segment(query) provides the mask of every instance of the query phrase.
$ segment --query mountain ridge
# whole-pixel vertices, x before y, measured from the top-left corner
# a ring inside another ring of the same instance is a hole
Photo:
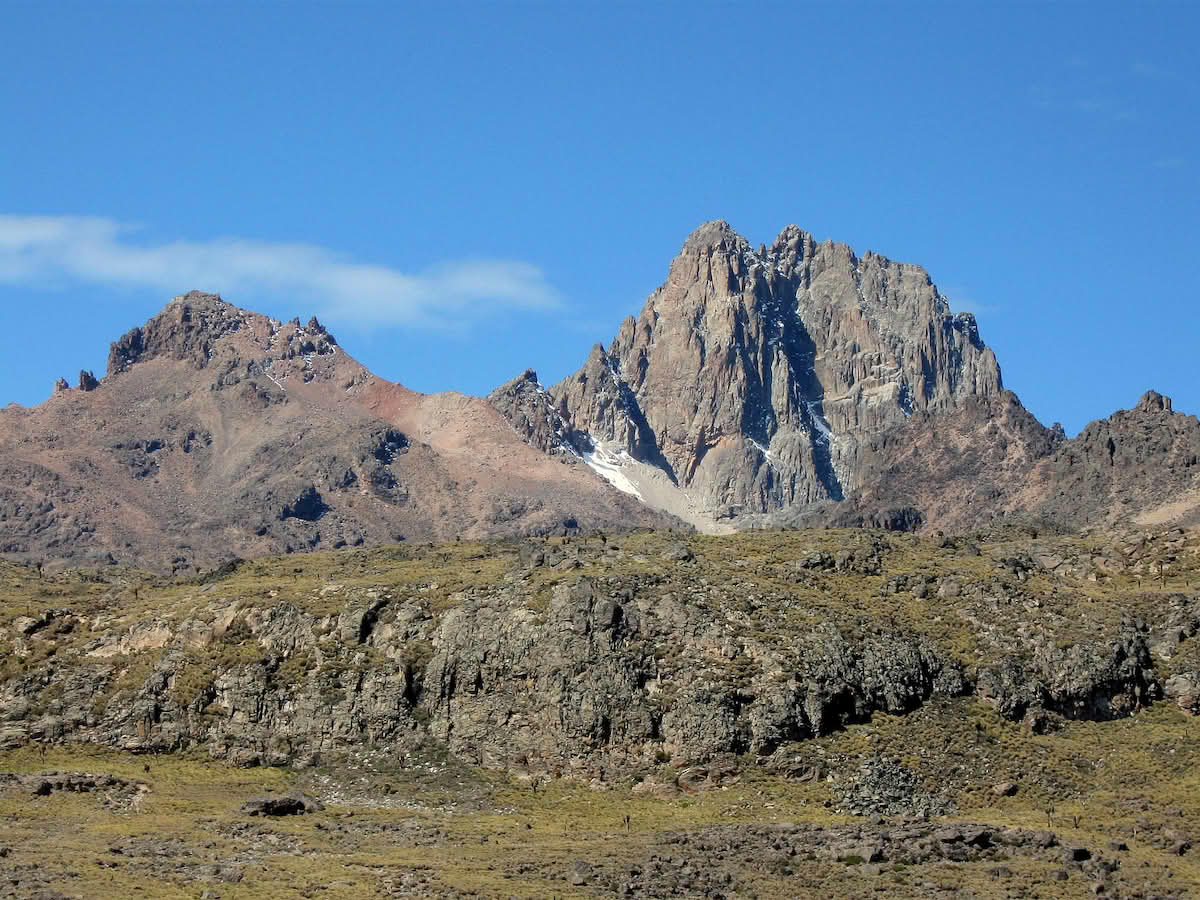
[[[1074,439],[1040,423],[1003,384],[1000,366],[971,313],[954,313],[924,268],[814,237],[793,225],[757,250],[721,219],[695,229],[638,315],[623,320],[608,346],[595,344],[580,369],[548,388],[531,368],[482,399],[458,393],[420,394],[375,375],[347,354],[319,320],[281,322],[196,291],[173,298],[160,313],[112,342],[103,380],[81,371],[78,389],[60,380],[45,404],[0,409],[0,554],[17,558],[191,569],[239,556],[416,540],[585,533],[657,527],[707,530],[830,524],[962,532],[1003,520],[1040,521],[1068,531],[1095,523],[1200,523],[1200,420],[1174,411],[1170,399],[1151,391],[1132,410],[1092,423]]]
[[[682,527],[682,523],[619,494],[584,469],[566,469],[522,442],[487,401],[456,394],[422,395],[373,375],[345,352],[314,318],[308,327],[244,311],[214,295],[193,292],[173,299],[160,314],[113,343],[110,373],[91,390],[60,390],[39,407],[0,409],[0,553],[11,557],[62,560],[79,565],[120,562],[159,569],[211,567],[231,557],[412,540],[451,540],[458,537],[572,533],[582,521],[592,530],[632,527]]]
[[[649,296],[640,314],[624,319],[608,347],[595,344],[582,368],[549,389],[559,430],[583,450],[598,445],[629,459],[634,484],[654,485],[659,503],[709,531],[721,520],[751,525],[802,522],[969,529],[1007,515],[1054,519],[1063,527],[1080,527],[1098,513],[1099,499],[1057,506],[1039,494],[1057,477],[1042,461],[1071,445],[1059,425],[1046,428],[1004,386],[999,361],[982,340],[974,314],[954,313],[924,268],[828,240],[821,243],[793,224],[757,251],[723,219],[702,224],[686,238],[662,285]],[[1127,493],[1158,504],[1164,491],[1142,488],[1143,471]],[[1185,472],[1167,490],[1200,493],[1200,485]],[[1040,487],[1017,489],[1027,475]],[[1198,513],[1187,505],[1182,519]],[[1190,448],[1187,435],[1175,443]]]

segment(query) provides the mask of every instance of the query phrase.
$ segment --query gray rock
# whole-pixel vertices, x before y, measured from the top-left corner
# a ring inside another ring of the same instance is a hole
[[[906,422],[911,414],[953,408],[963,397],[1001,392],[1000,372],[993,353],[983,345],[971,314],[954,315],[923,269],[868,253],[860,258],[846,245],[818,242],[792,225],[759,252],[720,220],[701,226],[687,239],[664,284],[647,301],[640,317],[625,320],[608,350],[597,344],[584,367],[552,389],[559,413],[573,431],[615,444],[637,459],[662,467],[701,507],[762,513],[788,504],[840,498],[856,486],[859,445],[880,430]]]
[[[1049,644],[1040,645],[1030,661],[1012,658],[980,668],[976,692],[990,701],[1001,714],[1015,721],[1042,709],[1072,719],[1111,719],[1123,717],[1161,694],[1145,637],[1141,632],[1128,628],[1109,641],[1077,644],[1063,649]]]
[[[572,866],[568,874],[567,879],[571,885],[580,886],[587,884],[592,874],[592,866],[584,861],[578,860]]]
[[[1165,696],[1173,701],[1183,710],[1191,715],[1200,714],[1200,673],[1175,674],[1165,682],[1164,689]]]

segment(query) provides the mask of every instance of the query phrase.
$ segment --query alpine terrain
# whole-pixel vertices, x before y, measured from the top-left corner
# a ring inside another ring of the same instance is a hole
[[[186,293],[112,343],[106,373],[58,383],[44,404],[0,412],[0,898],[627,897],[1172,898],[1197,895],[1200,833],[1200,422],[1155,391],[1072,437],[1039,422],[1009,390],[973,316],[954,313],[924,270],[788,229],[758,250],[720,221],[688,236],[660,289],[572,374],[547,387],[530,368],[484,397],[416,393],[365,370],[316,319],[279,322],[206,293]]]

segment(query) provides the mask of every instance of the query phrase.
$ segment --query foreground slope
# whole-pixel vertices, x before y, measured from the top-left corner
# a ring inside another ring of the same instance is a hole
[[[267,559],[196,577],[149,577],[133,571],[42,577],[33,568],[10,566],[0,694],[10,715],[6,741],[51,735],[144,751],[198,747],[239,761],[301,762],[328,750],[425,733],[465,757],[502,767],[644,765],[664,752],[681,761],[704,762],[725,753],[764,755],[881,712],[901,715],[939,698],[975,697],[1040,731],[1068,719],[1120,719],[1165,694],[1177,659],[1200,627],[1200,605],[1189,589],[1200,562],[1200,534],[1058,537],[1002,532],[991,539],[926,539],[875,531],[752,532],[683,541],[665,533],[482,545],[462,542],[431,549],[397,547]]]
[[[0,871],[19,897],[46,890],[93,898],[152,888],[155,896],[291,897],[334,888],[342,896],[707,896],[712,897],[875,896],[1185,897],[1200,876],[1190,842],[1200,827],[1193,714],[1200,710],[1200,533],[1179,531],[1058,537],[1011,530],[951,541],[869,531],[817,531],[705,537],[664,535],[350,550],[248,562],[225,574],[169,578],[113,569],[52,574],[7,564],[0,616]],[[303,792],[308,815],[276,820],[251,817],[242,802],[266,790],[268,798]]]
[[[16,557],[130,563],[161,568],[209,567],[226,558],[384,542],[589,530],[669,524],[673,521],[614,490],[586,469],[567,469],[527,446],[488,402],[456,394],[420,395],[371,374],[344,352],[317,321],[281,323],[235,307],[215,296],[193,293],[174,299],[159,315],[113,344],[106,378],[97,382],[85,373],[77,390],[61,385],[50,400],[32,410],[10,405],[0,413],[0,552]]]

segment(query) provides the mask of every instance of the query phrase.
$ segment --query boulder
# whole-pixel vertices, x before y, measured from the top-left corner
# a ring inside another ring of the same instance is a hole
[[[264,795],[247,800],[240,808],[240,812],[252,816],[268,816],[272,817],[303,814],[323,810],[324,806],[319,800],[305,795]]]

